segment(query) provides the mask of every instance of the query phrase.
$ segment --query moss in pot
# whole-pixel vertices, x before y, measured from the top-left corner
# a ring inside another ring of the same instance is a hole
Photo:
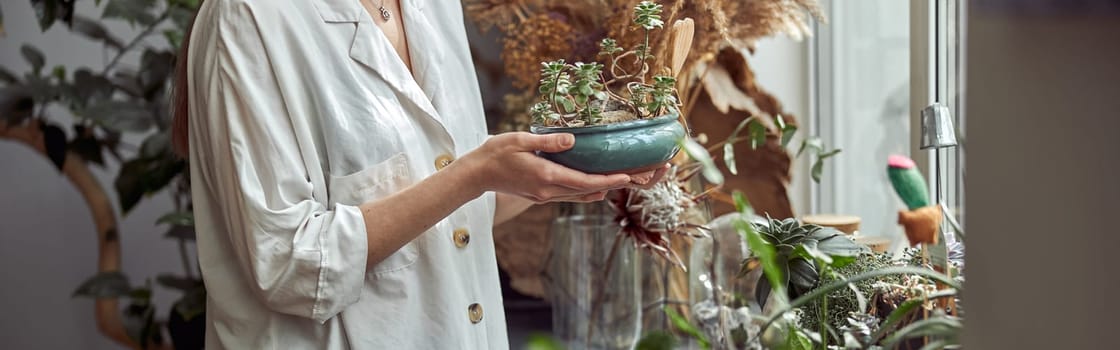
[[[600,42],[600,56],[609,59],[611,80],[605,80],[602,64],[577,62],[573,64],[560,60],[542,63],[539,91],[542,101],[534,105],[529,112],[533,119],[532,132],[537,134],[570,133],[575,136],[575,144],[572,149],[557,153],[542,153],[541,156],[568,167],[585,172],[603,174],[652,170],[670,160],[679,150],[679,141],[686,136],[685,127],[678,122],[679,112],[675,78],[668,75],[654,75],[651,82],[646,82],[651,56],[648,43],[649,31],[664,26],[660,16],[662,5],[644,1],[635,6],[635,24],[646,32],[646,43],[624,53],[614,39],[606,38]],[[626,68],[636,72],[628,75]]]

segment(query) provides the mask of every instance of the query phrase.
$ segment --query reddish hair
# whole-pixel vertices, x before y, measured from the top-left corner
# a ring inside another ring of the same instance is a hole
[[[175,74],[171,99],[171,111],[173,120],[171,130],[171,136],[173,151],[179,156],[185,159],[189,158],[189,124],[188,115],[189,111],[188,56],[190,40],[196,16],[190,22],[184,34],[176,60]]]

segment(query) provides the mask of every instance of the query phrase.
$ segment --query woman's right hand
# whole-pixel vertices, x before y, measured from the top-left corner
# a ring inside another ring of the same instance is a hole
[[[558,201],[574,201],[585,202],[602,200],[608,190],[625,187],[631,184],[631,176],[624,174],[604,175],[588,174],[565,167],[536,155],[534,151],[553,152],[560,152],[571,148],[574,144],[574,135],[565,133],[541,135],[522,132],[513,132],[493,136],[475,150],[465,155],[450,165],[459,167],[468,171],[472,183],[482,192],[493,191],[511,194],[526,198],[538,203]]]

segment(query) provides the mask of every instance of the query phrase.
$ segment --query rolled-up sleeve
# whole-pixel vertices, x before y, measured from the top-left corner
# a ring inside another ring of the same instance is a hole
[[[325,322],[359,299],[365,275],[367,252],[366,229],[361,211],[356,206],[328,205],[323,195],[316,196],[311,174],[319,169],[307,167],[303,154],[314,142],[298,138],[277,82],[277,74],[300,74],[297,67],[273,67],[255,22],[253,11],[245,5],[226,5],[237,2],[222,1],[220,7],[200,14],[191,43],[190,58],[191,128],[191,162],[199,162],[202,178],[193,180],[208,195],[218,228],[228,233],[230,246],[251,289],[270,310]]]

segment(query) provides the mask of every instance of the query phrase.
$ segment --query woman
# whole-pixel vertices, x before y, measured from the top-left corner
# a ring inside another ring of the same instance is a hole
[[[487,138],[483,111],[458,1],[400,0],[207,0],[202,4],[181,56],[176,103],[176,143],[181,152],[189,148],[199,259],[208,292],[207,348],[360,349],[483,349],[508,347],[491,231],[493,224],[509,219],[535,202],[600,200],[609,189],[658,180],[665,170],[639,175],[588,175],[540,159],[534,151],[562,152],[574,143],[572,135],[505,134]]]

